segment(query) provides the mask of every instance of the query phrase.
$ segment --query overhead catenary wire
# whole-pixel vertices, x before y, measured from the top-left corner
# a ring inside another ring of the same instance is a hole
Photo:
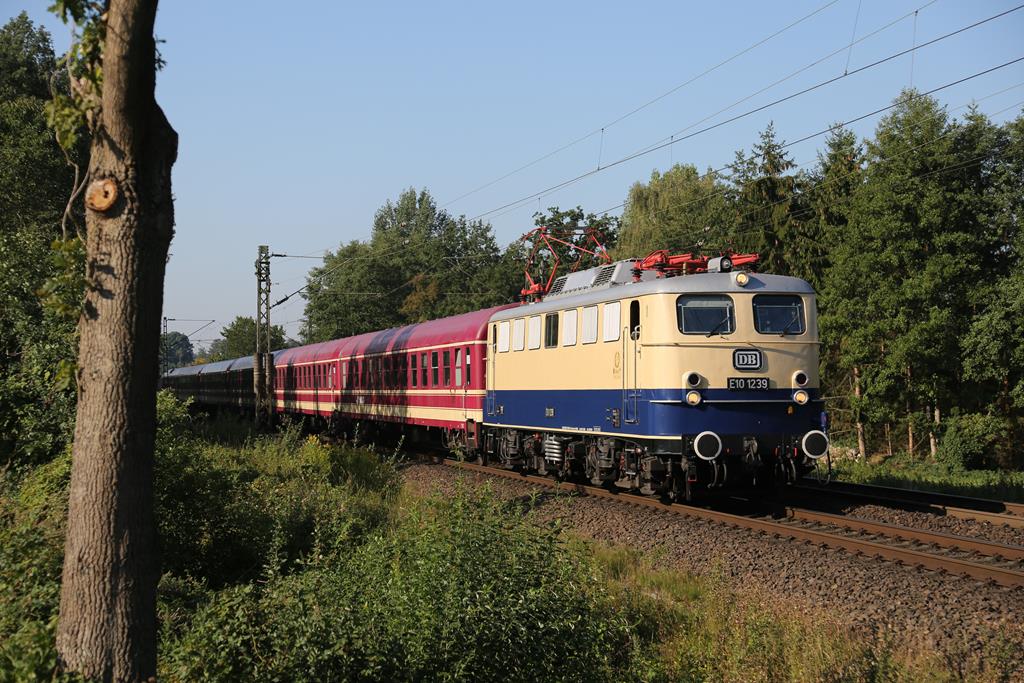
[[[780,145],[780,149],[785,149],[837,130],[892,109],[900,105],[903,101],[898,101],[891,104],[832,125],[828,127],[797,139]],[[1007,67],[1024,60],[1024,56],[931,89],[927,91],[914,95],[912,99],[921,98],[952,87]],[[679,204],[674,204],[661,208],[657,212],[664,212],[669,210],[683,208],[692,204],[701,202],[722,194],[729,190],[723,189],[703,195]],[[710,171],[699,177],[703,180],[718,177],[734,167],[732,163]],[[1022,82],[973,101],[977,102],[1006,92],[1024,84]],[[598,212],[603,215],[626,206],[629,201],[625,201]]]
[[[830,78],[698,130],[648,147],[610,162],[599,169],[593,169],[543,189],[474,216],[471,220],[478,220],[503,210],[535,199],[578,182],[614,167],[677,143],[695,137],[804,95],[852,76],[929,46],[1010,14],[1024,8],[1022,4],[909,48],[902,50],[843,74]]]
[[[831,0],[816,9],[698,74],[597,128],[497,178],[458,196],[440,207],[445,208],[467,197],[471,196],[558,154],[590,138],[623,121],[726,65],[822,12],[838,2],[840,0]]]
[[[634,152],[629,159],[667,147],[672,151],[674,143],[693,136],[686,136],[677,140],[676,137],[757,96],[817,66],[846,50],[879,34],[898,24],[922,10],[937,2],[939,0],[930,0],[917,8],[898,17],[860,37],[805,65],[716,111],[711,113],[666,137],[661,138],[653,143]],[[497,218],[522,207],[527,201],[533,201],[531,196],[510,204],[508,209],[498,208]],[[572,183],[590,176],[594,173],[587,173],[569,182],[540,193],[536,196],[539,204],[542,197]],[[848,62],[843,76],[850,75]],[[668,140],[668,145],[661,144]]]

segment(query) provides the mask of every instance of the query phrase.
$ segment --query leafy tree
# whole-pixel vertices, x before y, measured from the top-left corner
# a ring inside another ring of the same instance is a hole
[[[75,324],[65,312],[77,310],[82,290],[81,278],[82,250],[78,240],[63,241],[55,252],[50,246],[62,236],[60,224],[74,177],[47,124],[44,110],[51,78],[58,88],[67,86],[59,74],[48,31],[33,25],[24,12],[0,28],[0,468],[12,463],[33,464],[47,460],[61,450],[70,437],[75,398],[68,373],[60,383],[55,370],[68,365],[74,357]],[[79,148],[68,152],[73,160],[82,161]],[[48,307],[37,294],[45,285]]]
[[[409,189],[377,211],[370,240],[350,242],[327,254],[323,265],[311,271],[308,278],[306,316],[303,336],[306,341],[321,341],[460,313],[514,300],[519,288],[518,282],[508,280],[510,262],[498,247],[488,224],[450,215],[439,209],[428,192]]]
[[[801,275],[793,270],[800,265],[791,253],[801,237],[798,218],[802,214],[797,177],[788,173],[796,166],[784,148],[784,143],[776,139],[773,124],[769,123],[749,157],[742,151],[736,153],[732,178],[737,194],[736,208],[739,213],[739,224],[734,233],[734,248],[738,251],[759,253],[761,257],[759,269],[770,273]]]
[[[804,271],[819,294],[821,346],[821,375],[826,395],[847,399],[830,407],[834,414],[841,412],[840,425],[848,421],[856,433],[858,453],[862,459],[867,456],[867,444],[863,417],[861,369],[842,344],[842,329],[851,319],[856,300],[830,299],[831,290],[825,286],[825,277],[832,264],[832,249],[846,238],[852,201],[863,180],[863,149],[851,131],[838,127],[832,130],[826,140],[826,150],[818,155],[818,165],[808,179],[808,201],[814,216],[804,221],[805,234],[801,242]]]
[[[242,316],[237,316],[233,322],[221,329],[221,338],[212,342],[206,354],[208,362],[228,360],[254,355],[256,348],[256,325],[254,317]],[[271,346],[273,350],[283,349],[289,346],[283,327],[279,325],[271,325]]]
[[[701,176],[694,165],[677,164],[663,174],[654,171],[648,184],[635,183],[630,190],[623,215],[621,236],[615,253],[618,258],[641,257],[657,249],[669,249],[674,252],[710,250],[725,248],[736,225],[736,216],[731,186],[717,178],[711,169]]]
[[[834,332],[843,338],[848,364],[865,367],[865,394],[880,413],[874,417],[887,421],[899,418],[906,426],[908,452],[917,450],[922,432],[928,431],[932,455],[936,453],[941,420],[955,402],[963,401],[958,335],[967,327],[971,293],[987,278],[993,247],[984,199],[991,174],[979,160],[991,152],[991,124],[970,116],[965,124],[952,122],[934,100],[906,90],[892,113],[880,121],[874,139],[868,141],[865,181],[852,201],[846,237],[833,251],[827,299]]]
[[[193,347],[188,337],[183,333],[175,331],[160,335],[160,363],[164,371],[191,364],[195,358]]]

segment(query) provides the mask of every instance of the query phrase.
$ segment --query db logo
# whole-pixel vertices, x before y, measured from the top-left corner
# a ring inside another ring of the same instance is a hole
[[[733,354],[733,364],[736,369],[745,370],[756,370],[761,368],[762,364],[762,355],[760,350],[754,349],[736,349]]]

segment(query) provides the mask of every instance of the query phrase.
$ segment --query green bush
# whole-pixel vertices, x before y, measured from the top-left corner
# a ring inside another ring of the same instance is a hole
[[[250,585],[222,592],[197,613],[187,633],[167,646],[162,675],[171,680],[604,680],[621,678],[630,629],[615,613],[598,577],[582,555],[567,548],[552,528],[539,528],[493,500],[462,495],[413,510],[392,532],[377,535],[349,555],[340,555],[294,575],[275,578],[261,591]]]
[[[0,682],[49,678],[56,662],[53,639],[59,600],[59,582],[63,559],[64,524],[71,457],[66,454],[30,472],[17,485],[6,475],[0,495]]]
[[[158,397],[154,498],[164,573],[160,585],[160,611],[163,631],[171,635],[220,589],[304,569],[311,561],[342,553],[388,522],[400,482],[395,468],[369,451],[325,445],[313,437],[304,438],[295,430],[249,439],[243,447],[230,448],[201,439],[205,426],[190,416],[189,406],[162,392]],[[69,451],[50,462],[20,474],[0,473],[0,681],[51,677],[55,663],[53,637],[58,605],[71,459]]]
[[[976,414],[966,414],[952,417],[947,423],[946,431],[941,441],[937,454],[937,460],[955,468],[966,468],[970,469],[996,466],[998,462],[998,455],[1010,441],[1010,429],[1005,419],[995,416]]]

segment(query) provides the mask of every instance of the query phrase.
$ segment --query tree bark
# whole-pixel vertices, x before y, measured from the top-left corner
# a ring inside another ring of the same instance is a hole
[[[909,397],[906,401],[907,439],[908,456],[913,457],[915,449],[915,438],[913,426],[914,412]],[[906,369],[907,387],[913,387],[911,369],[908,365]]]
[[[860,412],[859,407],[855,412],[855,424],[857,439],[859,459],[863,461],[866,459],[866,443],[863,423],[860,418]],[[859,400],[862,396],[860,380],[860,372],[859,367],[854,366],[852,371],[853,375],[854,394],[859,406]]]
[[[929,436],[930,454],[933,460],[937,455],[937,432],[940,425],[941,414],[937,402],[933,407],[933,428],[929,430]]]
[[[109,0],[100,109],[91,130],[90,191],[87,195],[86,296],[79,322],[78,405],[75,430],[67,532],[56,645],[62,668],[98,680],[135,682],[153,678],[156,672],[156,586],[159,574],[152,492],[160,322],[165,264],[173,229],[171,169],[177,155],[177,135],[154,100],[156,56],[153,32],[157,0]]]

